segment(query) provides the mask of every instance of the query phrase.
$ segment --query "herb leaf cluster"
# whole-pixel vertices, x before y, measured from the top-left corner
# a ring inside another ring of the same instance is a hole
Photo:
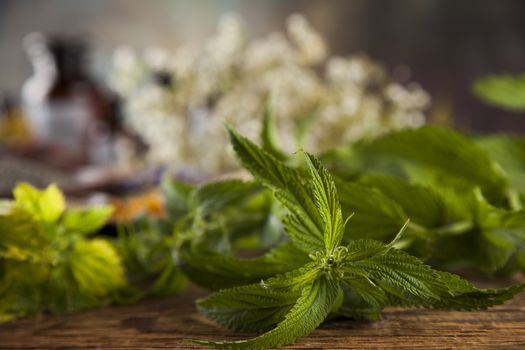
[[[348,227],[345,238],[355,238],[370,237],[386,242],[392,239],[396,227],[410,217],[411,222],[408,227],[402,243],[405,250],[436,265],[448,268],[466,267],[487,273],[523,270],[523,256],[525,212],[522,207],[525,196],[523,184],[525,144],[522,138],[506,136],[469,137],[445,128],[428,126],[419,129],[399,131],[369,142],[364,142],[323,155],[322,159],[338,178],[337,183],[343,208],[356,212],[353,225]]]
[[[227,327],[238,330],[264,332],[253,339],[234,341],[195,341],[220,348],[245,349],[265,349],[293,343],[297,338],[308,334],[330,316],[335,315],[359,318],[375,319],[385,305],[419,306],[443,309],[456,309],[469,310],[482,309],[501,303],[523,289],[525,284],[494,290],[480,290],[468,282],[453,274],[432,269],[417,258],[394,247],[403,237],[402,229],[390,244],[368,239],[353,239],[347,244],[343,243],[346,223],[351,224],[353,219],[345,220],[336,184],[332,176],[313,155],[304,153],[309,174],[305,175],[279,161],[233,130],[229,130],[234,148],[243,164],[256,178],[273,191],[275,198],[288,210],[283,219],[284,228],[291,241],[303,254],[297,254],[301,260],[306,254],[309,258],[304,265],[289,272],[264,279],[256,283],[221,290],[198,302],[198,310]]]
[[[395,132],[373,140],[334,150],[317,158],[305,152],[291,160],[278,148],[272,116],[268,111],[262,149],[232,129],[228,130],[234,150],[243,165],[256,181],[226,180],[195,186],[165,178],[162,185],[167,215],[162,218],[143,217],[130,224],[120,226],[118,240],[89,237],[107,223],[112,208],[69,209],[56,185],[41,191],[22,183],[14,191],[14,201],[0,201],[0,320],[46,312],[71,312],[116,302],[133,301],[141,297],[175,294],[185,287],[188,279],[215,292],[196,303],[199,311],[227,327],[235,330],[262,333],[255,338],[236,341],[195,341],[220,348],[245,349],[266,349],[291,343],[333,317],[376,320],[385,306],[416,306],[440,309],[477,310],[500,304],[525,288],[524,284],[498,289],[482,290],[456,275],[434,269],[474,268],[485,273],[504,273],[525,270],[525,182],[525,143],[522,138],[509,136],[469,137],[444,128],[430,127]]]

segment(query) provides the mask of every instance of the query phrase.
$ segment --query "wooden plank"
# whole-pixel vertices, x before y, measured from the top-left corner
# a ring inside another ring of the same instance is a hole
[[[202,290],[191,287],[181,295],[162,299],[144,301],[134,305],[116,306],[73,315],[55,316],[45,316],[15,321],[0,325],[0,349],[139,349],[205,349],[186,340],[188,339],[237,339],[248,336],[225,330],[197,313],[194,306],[194,298],[205,295]],[[382,320],[377,322],[359,322],[344,320],[336,320],[327,323],[307,337],[298,340],[290,349],[448,349],[469,348],[512,349],[525,348],[525,293],[504,305],[483,312],[450,312],[420,309],[409,309],[389,308],[385,310]]]

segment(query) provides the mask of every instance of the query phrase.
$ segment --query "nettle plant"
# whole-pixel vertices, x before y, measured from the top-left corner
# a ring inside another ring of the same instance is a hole
[[[345,226],[352,224],[351,213],[345,217],[339,200],[335,180],[314,156],[305,153],[309,175],[287,166],[230,128],[230,134],[234,148],[242,163],[257,179],[272,191],[275,197],[287,210],[282,220],[287,235],[294,250],[287,250],[287,254],[278,254],[281,261],[293,263],[304,261],[303,265],[290,271],[263,279],[259,282],[220,290],[197,302],[198,310],[226,327],[236,330],[263,333],[255,338],[235,341],[218,341],[196,340],[194,342],[219,348],[240,349],[266,349],[293,343],[297,338],[307,335],[327,319],[340,316],[361,319],[377,319],[384,306],[418,306],[440,309],[475,310],[502,303],[524,289],[525,284],[518,284],[509,288],[482,290],[456,275],[432,269],[417,258],[395,248],[396,243],[403,237],[403,226],[392,243],[384,243],[369,239],[357,239],[343,245]],[[267,273],[271,270],[272,262],[269,262]],[[264,266],[266,262],[262,259],[258,264]]]
[[[435,266],[450,268],[466,265],[485,272],[524,270],[525,262],[525,223],[524,144],[522,139],[503,136],[471,138],[443,128],[427,127],[396,132],[323,155],[322,162],[330,167],[330,172],[313,156],[307,153],[293,160],[280,150],[269,113],[261,136],[264,150],[230,128],[229,133],[234,148],[243,166],[252,173],[256,181],[229,180],[193,186],[170,180],[163,183],[167,216],[163,218],[143,218],[135,223],[135,230],[122,230],[113,245],[107,239],[90,236],[103,226],[111,215],[111,207],[97,207],[82,209],[67,208],[63,196],[55,185],[41,191],[23,183],[14,189],[15,201],[0,201],[0,321],[43,312],[72,312],[117,302],[132,302],[144,297],[177,293],[185,287],[187,279],[216,292],[196,303],[199,311],[227,327],[235,330],[263,333],[254,339],[235,341],[196,341],[217,348],[264,349],[288,344],[309,333],[324,321],[336,317],[376,320],[385,306],[417,306],[441,309],[476,310],[502,303],[524,289],[524,283],[501,289],[481,290],[454,274],[438,271],[426,265],[420,258]],[[269,249],[257,258],[241,259],[240,254],[254,255]]]
[[[352,223],[347,229],[346,238],[372,238],[386,242],[392,239],[397,227],[410,218],[410,223],[402,240],[397,246],[437,266],[454,269],[467,268],[489,274],[523,271],[525,264],[525,212],[523,208],[525,197],[525,142],[523,137],[503,135],[475,137],[464,135],[447,128],[426,126],[418,129],[398,131],[368,142],[363,142],[335,150],[322,156],[323,163],[337,176],[336,181],[343,209],[357,212]]]
[[[254,181],[227,180],[207,183],[199,186],[195,186],[165,177],[161,185],[166,213],[163,218],[140,217],[132,222],[119,224],[120,231],[117,246],[132,282],[146,296],[172,295],[181,291],[187,284],[187,274],[196,283],[211,288],[220,288],[231,283],[243,283],[240,275],[229,276],[227,268],[230,256],[240,249],[258,250],[274,244],[280,235],[280,228],[275,222],[271,208],[273,204],[270,194]],[[210,268],[219,265],[222,272],[216,276]],[[204,269],[208,273],[200,272]]]

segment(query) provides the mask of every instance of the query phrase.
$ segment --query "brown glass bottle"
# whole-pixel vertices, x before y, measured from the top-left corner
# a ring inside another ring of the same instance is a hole
[[[114,156],[113,142],[117,128],[115,115],[110,95],[96,83],[87,70],[87,46],[84,40],[76,38],[52,37],[48,38],[34,32],[26,38],[24,43],[35,73],[25,83],[22,90],[22,103],[32,131],[38,143],[49,150],[48,155],[70,166],[89,164],[110,164]]]

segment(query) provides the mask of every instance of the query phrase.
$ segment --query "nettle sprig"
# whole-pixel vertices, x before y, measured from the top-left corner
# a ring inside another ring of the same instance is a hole
[[[270,193],[254,181],[226,180],[207,183],[199,186],[195,186],[165,177],[161,184],[166,215],[160,218],[141,217],[132,222],[120,225],[120,233],[117,245],[133,283],[147,296],[170,295],[180,291],[187,285],[187,275],[197,284],[214,289],[228,287],[259,279],[268,275],[266,269],[257,269],[259,259],[240,265],[233,256],[239,249],[259,251],[275,244],[282,235],[280,224],[272,213],[273,200]],[[287,253],[288,247],[282,247],[265,257],[268,261]],[[283,265],[276,261],[274,265],[281,272],[289,271],[291,267]]]
[[[525,196],[524,176],[525,144],[522,138],[501,135],[488,137],[470,137],[446,128],[426,126],[418,129],[394,132],[372,141],[365,142],[335,150],[322,156],[323,161],[337,177],[336,181],[343,210],[356,212],[352,225],[347,228],[346,239],[371,238],[387,242],[391,239],[399,226],[409,218],[410,222],[403,240],[398,246],[421,258],[446,268],[466,267],[488,273],[524,270],[525,214],[523,207]]]
[[[307,335],[331,316],[374,319],[385,306],[421,306],[430,308],[468,310],[483,309],[503,302],[525,288],[523,284],[501,289],[481,290],[456,275],[434,270],[416,258],[393,247],[402,236],[402,230],[395,240],[389,244],[369,239],[354,240],[347,244],[343,244],[346,222],[343,215],[334,179],[314,156],[304,153],[310,176],[302,176],[298,171],[288,167],[233,130],[229,130],[235,151],[244,165],[260,181],[272,190],[275,196],[288,211],[283,219],[284,227],[293,245],[308,256],[308,261],[302,266],[289,272],[265,279],[257,283],[221,290],[197,302],[198,310],[223,325],[235,330],[263,333],[253,339],[233,341],[215,341],[195,340],[201,344],[232,349],[266,349],[293,343],[297,338]]]

